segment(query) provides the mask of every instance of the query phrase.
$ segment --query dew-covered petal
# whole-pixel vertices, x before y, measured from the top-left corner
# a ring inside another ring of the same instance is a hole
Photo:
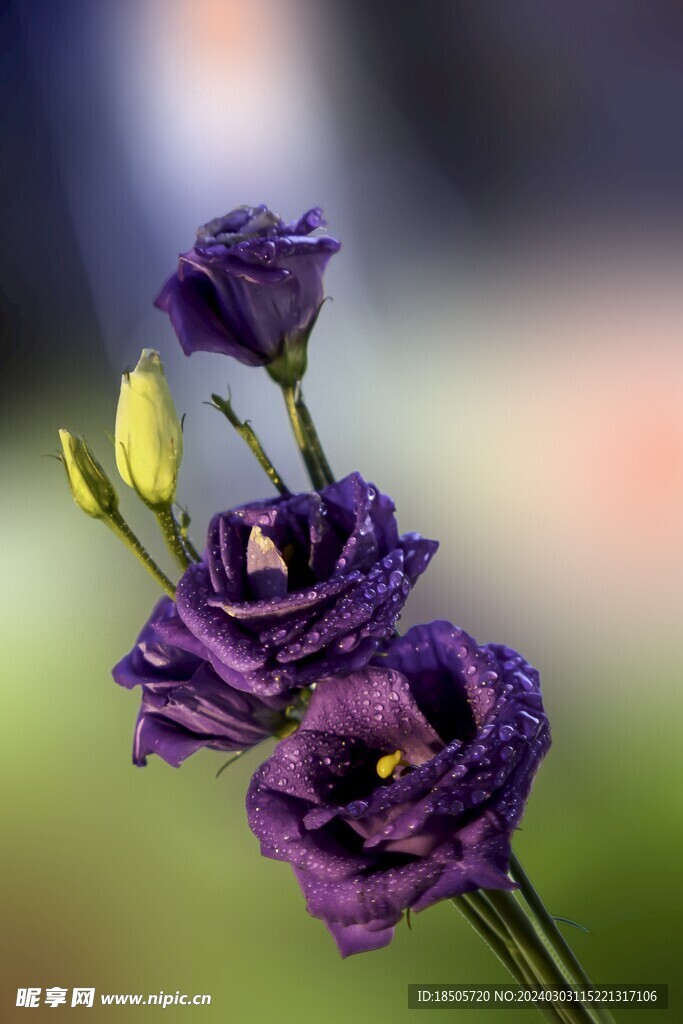
[[[404,554],[404,560],[405,572],[413,586],[417,580],[427,568],[439,546],[439,542],[424,538],[414,532],[402,536],[399,540],[399,546]]]
[[[373,485],[366,483],[358,473],[354,473],[326,489],[326,503],[331,517],[343,523],[343,531],[347,537],[337,562],[338,571],[348,571],[352,569],[369,569],[385,551],[380,551],[379,543],[372,515],[372,505],[377,493]]]
[[[175,604],[173,604],[173,615],[153,623],[153,635],[167,645],[175,648],[179,651],[190,654],[200,661],[206,659],[206,647],[199,641],[178,616]]]
[[[341,646],[340,651],[351,650],[355,642],[373,632],[371,626],[374,615],[380,607],[389,607],[394,622],[400,611],[409,591],[409,584],[402,570],[402,553],[396,550],[375,567],[372,573],[365,577],[361,576],[353,586],[349,586],[344,594],[316,620],[312,623],[308,632],[282,647],[277,659],[283,663],[306,657],[348,636],[350,642]],[[384,635],[384,622],[376,635]]]
[[[311,730],[343,737],[353,737],[371,750],[387,753],[400,748],[406,761],[413,765],[418,765],[431,759],[441,746],[439,737],[418,709],[405,678],[398,672],[376,668],[368,668],[341,679],[332,677],[321,681],[312,696],[299,732],[302,735]],[[369,781],[379,783],[377,775]]]
[[[303,821],[305,809],[320,805],[321,797],[337,783],[344,764],[353,762],[355,752],[351,749],[346,753],[342,741],[331,736],[330,766],[323,764],[321,776],[316,773],[306,777],[302,766],[317,757],[319,746],[314,735],[303,737],[299,746],[290,742],[296,734],[278,744],[273,756],[255,773],[248,790],[246,804],[250,827],[260,841],[262,854],[273,859],[289,861],[295,867],[314,872],[320,877],[337,880],[348,877],[370,866],[372,861],[359,850],[351,852],[336,834],[323,830],[308,830]]]
[[[339,532],[329,517],[327,507],[320,499],[310,505],[309,516],[309,541],[310,551],[308,563],[317,581],[324,580],[329,578],[334,571],[336,562],[340,554],[343,541]]]
[[[264,301],[258,292],[266,287],[272,288],[288,281],[289,271],[275,263],[277,252],[273,241],[261,239],[249,244],[241,241],[231,248],[219,246],[196,247],[179,257],[179,275],[202,274],[210,281],[214,289],[214,302],[221,320],[231,322],[233,310]],[[258,331],[263,325],[256,321],[240,324],[243,340],[251,340],[258,346]]]
[[[195,247],[179,257],[177,272],[168,279],[154,304],[168,314],[186,355],[198,350],[218,352],[234,357],[246,365],[266,365],[279,358],[285,344],[305,347],[310,330],[323,300],[323,277],[329,259],[341,247],[334,238],[310,235],[315,226],[324,223],[321,213],[314,208],[288,226],[265,206],[246,208],[253,211],[245,221],[243,208],[212,220],[198,229]]]
[[[484,724],[499,695],[500,677],[498,661],[490,649],[480,646],[459,627],[445,621],[438,621],[425,626],[414,626],[405,636],[392,640],[381,662],[407,675],[419,705],[443,733],[442,738],[446,743],[455,737],[462,738]]]
[[[386,942],[406,907],[421,910],[440,900],[480,888],[515,888],[508,874],[511,834],[521,820],[536,771],[551,742],[536,672],[512,649],[498,645],[480,645],[456,626],[443,621],[410,630],[405,637],[393,637],[370,666],[345,678],[320,679],[298,732],[278,746],[269,767],[260,768],[249,792],[259,809],[249,822],[261,839],[263,854],[292,863],[311,914],[322,919],[336,936],[357,928],[385,933]],[[374,948],[363,932],[352,931],[348,948]],[[378,767],[389,756],[388,775]]]
[[[280,599],[260,599],[242,602],[228,602],[220,595],[211,595],[207,593],[207,601],[213,608],[221,608],[232,619],[244,621],[274,618],[280,619],[303,610],[313,609],[350,589],[360,578],[358,574],[352,574],[347,577],[337,577],[288,594]]]
[[[208,651],[220,661],[236,671],[247,672],[263,666],[267,656],[263,648],[257,641],[242,630],[235,618],[210,605],[207,600],[210,593],[210,579],[207,569],[201,562],[188,568],[178,584],[176,599],[179,615],[188,628],[200,639]]]
[[[202,562],[189,567],[177,590],[180,619],[208,653],[209,660],[223,679],[237,688],[265,695],[305,686],[328,674],[346,674],[363,666],[393,631],[411,587],[436,547],[416,535],[398,536],[393,502],[355,472],[317,493],[281,496],[269,501],[257,501],[213,517]]]

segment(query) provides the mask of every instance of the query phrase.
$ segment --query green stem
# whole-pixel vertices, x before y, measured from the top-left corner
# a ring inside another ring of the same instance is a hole
[[[488,900],[485,891],[481,890],[476,890],[463,897],[474,907],[481,918],[486,922],[488,926],[506,946],[510,946],[511,940],[506,928],[493,907]]]
[[[293,386],[282,386],[282,392],[296,442],[307,470],[312,485],[315,490],[320,490],[329,482],[325,474],[309,432],[306,416],[302,416],[302,408],[303,402],[301,398],[300,385]]]
[[[201,562],[201,557],[188,535],[181,528],[182,543],[190,559],[195,562]]]
[[[196,563],[201,561],[201,557],[193,543],[189,535],[190,518],[186,509],[176,503],[175,509],[172,505],[171,510],[182,545],[186,555],[189,560]],[[176,512],[176,507],[179,511],[180,515]]]
[[[508,936],[502,933],[497,925],[493,928],[489,913],[483,911],[480,893],[470,893],[451,900],[475,931],[491,950],[515,981],[524,988],[533,988],[536,982],[522,958],[515,955],[514,949]],[[552,1004],[537,1004],[537,1008],[545,1020],[552,1024],[556,1024],[563,1019],[558,1016]]]
[[[153,507],[152,511],[156,517],[165,541],[180,568],[183,572],[187,569],[189,562],[181,532],[170,505]]]
[[[132,551],[142,564],[171,599],[175,601],[176,589],[170,579],[165,575],[140,542],[118,511],[104,520],[107,525],[118,538]]]
[[[511,955],[526,978],[528,987],[538,987],[543,984],[542,980],[534,973],[534,969],[528,959],[524,949],[515,942],[507,928],[505,921],[501,917],[491,901],[486,891],[481,890],[472,895],[480,901],[481,913],[489,916],[491,927],[496,927],[502,931],[502,938],[507,942]],[[552,1007],[557,1019],[565,1022],[573,1020],[563,1004],[558,1002]]]
[[[241,421],[233,411],[229,396],[227,400],[217,394],[212,394],[212,402],[214,407],[224,414],[239,435],[246,443],[273,484],[281,495],[286,496],[290,493],[288,489],[263,448],[257,436],[247,421]]]
[[[516,855],[512,852],[510,860],[510,875],[518,883],[521,894],[531,910],[535,926],[546,946],[554,957],[568,979],[574,984],[579,986],[592,987],[592,983],[547,909]],[[601,1024],[614,1024],[614,1019],[607,1007],[591,1006],[596,1020]]]
[[[296,393],[296,402],[300,417],[311,446],[319,465],[326,483],[330,484],[334,482],[335,478],[334,474],[326,457],[311,415],[305,402],[301,385],[299,383]]]
[[[571,986],[560,967],[542,940],[532,922],[512,893],[504,890],[487,890],[484,894],[504,925],[512,941],[519,950],[541,985],[570,989]],[[570,1024],[592,1024],[593,1019],[586,1005],[580,1002],[554,1003],[555,1011]]]
[[[520,985],[525,985],[526,983],[511,955],[507,945],[494,930],[490,928],[488,923],[479,913],[471,898],[471,894],[452,898],[451,901],[497,957],[508,972]]]

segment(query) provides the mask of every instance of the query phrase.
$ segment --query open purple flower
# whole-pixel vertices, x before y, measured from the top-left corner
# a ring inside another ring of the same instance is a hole
[[[399,537],[392,501],[355,473],[319,491],[254,503],[215,516],[210,524],[207,545],[202,561],[187,568],[177,587],[177,605],[181,620],[207,651],[212,667],[228,684],[261,696],[271,696],[305,686],[328,674],[346,674],[366,664],[381,641],[389,637],[412,585],[427,566],[438,544],[412,533]]]
[[[287,383],[295,383],[305,373],[307,340],[323,300],[323,275],[330,257],[340,249],[339,242],[328,236],[311,237],[311,233],[325,224],[320,207],[312,208],[297,221],[287,225],[263,205],[256,207],[242,206],[198,229],[194,248],[180,256],[178,270],[167,280],[154,304],[167,313],[186,355],[200,350],[230,355],[249,366],[270,366],[273,372],[288,375]]]
[[[284,722],[282,698],[260,699],[232,688],[217,675],[206,659],[206,652],[178,618],[175,606],[169,598],[162,598],[155,607],[131,651],[112,669],[115,681],[128,688],[142,686],[142,701],[134,737],[133,762],[144,766],[148,754],[155,753],[175,767],[203,746],[229,751],[247,749],[275,733]]]
[[[387,945],[405,908],[423,909],[438,901],[480,888],[515,888],[507,876],[511,834],[521,819],[535,773],[551,742],[548,722],[543,709],[537,673],[512,649],[495,645],[480,646],[462,630],[445,621],[413,628],[402,638],[393,640],[384,654],[347,679],[329,678],[318,684],[298,732],[279,743],[271,757],[254,775],[247,798],[248,819],[266,857],[291,862],[312,915],[324,919],[343,956]]]

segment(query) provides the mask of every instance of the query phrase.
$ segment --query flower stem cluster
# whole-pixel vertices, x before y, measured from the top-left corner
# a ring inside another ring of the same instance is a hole
[[[265,369],[280,389],[312,490],[292,494],[250,425],[236,415],[230,399],[213,394],[211,404],[225,416],[260,464],[278,495],[214,514],[201,553],[188,538],[189,515],[173,510],[184,439],[158,353],[145,348],[134,371],[123,376],[116,420],[116,461],[120,475],[154,514],[182,574],[176,587],[159,568],[123,519],[113,485],[83,440],[61,430],[62,456],[74,500],[89,516],[103,521],[134,553],[164,590],[131,650],[112,670],[116,683],[142,692],[132,757],[139,766],[153,753],[175,767],[203,747],[234,753],[227,766],[269,738],[278,743],[252,776],[246,799],[248,821],[264,856],[291,864],[310,914],[324,922],[343,956],[387,946],[403,916],[451,899],[520,986],[590,983],[511,849],[512,836],[524,816],[534,777],[552,742],[537,672],[519,653],[504,644],[481,644],[449,620],[434,621],[398,635],[396,623],[413,586],[428,567],[439,544],[414,533],[399,533],[393,500],[356,472],[336,480],[301,392],[311,334],[323,301],[323,273],[340,243],[316,232],[325,223],[317,206],[289,225],[265,207],[242,206],[204,225],[155,301],[168,315],[185,354],[213,351]],[[547,1020],[568,1024],[610,1024],[611,1015],[597,1006],[567,1002],[537,1005]]]

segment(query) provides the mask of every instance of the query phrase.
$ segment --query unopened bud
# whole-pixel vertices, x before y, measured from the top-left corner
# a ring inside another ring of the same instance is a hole
[[[159,354],[152,349],[144,349],[134,371],[123,375],[116,418],[115,435],[116,462],[120,474],[125,483],[134,488],[143,500],[153,507],[170,505],[174,498],[178,474],[183,452],[182,429],[176,413]]]
[[[62,450],[62,459],[66,472],[68,483],[75,502],[88,515],[100,519],[110,517],[118,508],[118,496],[111,482],[102,468],[90,451],[84,439],[73,435],[64,429],[60,429],[59,434]]]

